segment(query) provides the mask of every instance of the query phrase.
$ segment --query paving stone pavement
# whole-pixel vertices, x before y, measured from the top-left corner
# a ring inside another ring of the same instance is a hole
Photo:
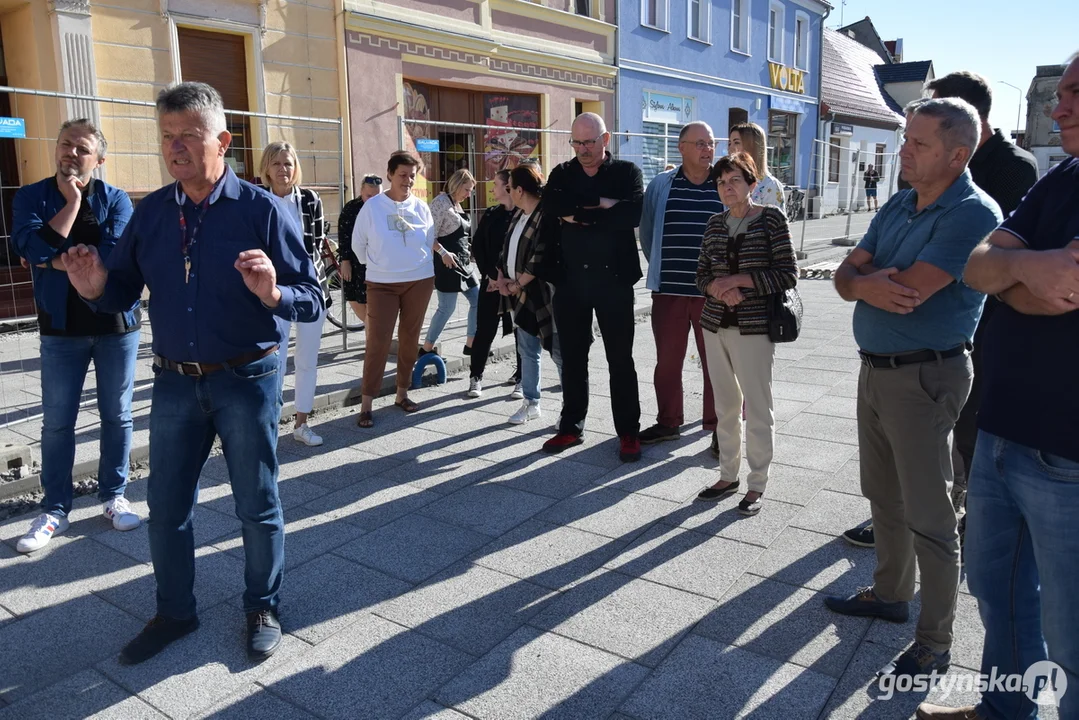
[[[700,420],[703,386],[696,356],[685,364],[687,426],[680,440],[649,447],[640,463],[619,463],[601,346],[592,348],[591,409],[586,443],[552,459],[538,451],[560,408],[556,372],[545,362],[543,419],[518,427],[507,426],[510,363],[492,364],[483,398],[466,399],[467,376],[414,393],[422,412],[406,417],[386,397],[376,402],[374,431],[355,427],[355,409],[314,419],[327,444],[310,449],[282,436],[280,489],[287,523],[282,613],[286,639],[273,659],[255,666],[243,654],[242,549],[224,463],[216,456],[205,467],[195,519],[200,629],[141,666],[120,667],[116,652],[154,611],[146,526],[122,535],[110,529],[91,497],[77,500],[70,529],[39,554],[23,557],[13,549],[30,516],[0,523],[0,718],[418,718],[506,720],[517,718],[677,719],[910,717],[924,693],[879,699],[870,687],[873,674],[912,639],[913,626],[837,616],[822,608],[824,593],[845,593],[871,580],[874,554],[845,544],[835,533],[869,519],[868,503],[859,495],[852,395],[857,370],[850,330],[851,310],[824,281],[804,281],[805,336],[776,353],[777,461],[762,513],[750,519],[736,514],[737,496],[716,504],[693,503],[696,493],[718,476]],[[974,601],[963,586],[958,605],[954,675],[977,667],[983,635]],[[657,411],[651,380],[657,357],[649,324],[638,322],[635,349],[645,427]],[[127,491],[137,510],[145,513],[146,481],[138,480]]]

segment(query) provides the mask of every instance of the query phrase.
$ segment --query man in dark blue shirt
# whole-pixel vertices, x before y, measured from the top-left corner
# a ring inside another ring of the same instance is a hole
[[[132,429],[131,407],[141,319],[139,297],[116,313],[96,313],[80,300],[64,271],[60,255],[77,244],[93,245],[107,258],[130,219],[133,205],[125,192],[93,177],[92,173],[106,161],[107,141],[99,129],[87,118],[63,123],[55,148],[56,175],[20,189],[14,199],[12,245],[32,267],[40,337],[43,422],[41,436],[43,511],[16,545],[19,552],[33,552],[67,529],[73,500],[72,468],[75,456],[75,428],[82,391],[91,359],[95,369],[97,406],[101,421],[98,474],[98,496],[104,514],[117,530],[132,531],[142,523],[124,497],[128,474]]]
[[[246,559],[244,610],[247,616],[249,658],[264,659],[275,651],[281,639],[277,610],[283,563],[284,524],[277,489],[277,429],[281,406],[279,345],[287,339],[287,322],[313,320],[321,310],[322,296],[299,228],[284,206],[267,192],[237,178],[223,161],[229,142],[221,97],[212,87],[201,83],[184,83],[161,92],[156,101],[163,153],[168,171],[177,181],[144,198],[115,249],[104,264],[95,249],[81,244],[63,257],[72,284],[95,309],[109,311],[125,308],[149,287],[155,375],[150,427],[149,542],[157,585],[157,615],[120,654],[122,664],[142,662],[198,627],[194,593],[194,545],[192,517],[199,475],[216,436],[221,438],[243,536]]]
[[[1061,146],[1072,157],[1052,170],[1030,190],[1014,213],[971,254],[963,280],[979,291],[997,295],[1002,303],[985,329],[983,398],[978,418],[979,433],[969,481],[966,567],[970,590],[977,599],[985,630],[981,673],[1006,677],[1013,673],[1025,677],[1025,688],[989,686],[978,706],[954,709],[922,705],[919,718],[1034,718],[1038,705],[1057,702],[1059,718],[1079,718],[1079,575],[1076,570],[1079,553],[1079,373],[1075,368],[1079,350],[1079,181],[1079,57],[1074,57],[1059,82],[1053,119],[1060,125]]]

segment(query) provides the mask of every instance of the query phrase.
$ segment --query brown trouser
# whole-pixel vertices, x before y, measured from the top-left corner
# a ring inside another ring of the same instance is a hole
[[[366,341],[362,388],[362,395],[376,397],[380,394],[383,376],[392,341],[394,326],[398,323],[398,345],[396,385],[398,389],[408,389],[411,385],[411,376],[418,354],[420,332],[434,287],[434,277],[416,281],[396,283],[377,283],[367,280],[367,319],[365,325]]]
[[[956,516],[950,497],[952,478],[952,430],[970,389],[973,374],[969,356],[965,354],[948,359],[889,368],[862,367],[859,380],[857,408],[862,492],[871,504],[877,562],[874,578],[874,592],[883,602],[912,601],[915,590],[915,560],[921,570],[921,609],[915,639],[939,652],[950,648],[959,578],[959,545]]]

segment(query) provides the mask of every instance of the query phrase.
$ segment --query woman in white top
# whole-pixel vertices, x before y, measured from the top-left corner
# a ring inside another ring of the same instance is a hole
[[[767,165],[767,147],[765,133],[759,125],[749,122],[737,124],[730,129],[728,143],[728,155],[732,156],[739,152],[747,152],[753,159],[757,169],[757,182],[751,196],[751,201],[758,206],[773,206],[783,209],[785,205],[784,186],[769,171]]]
[[[362,382],[362,404],[357,424],[365,429],[373,426],[372,409],[373,399],[380,391],[395,324],[398,324],[398,343],[395,405],[408,413],[416,412],[420,407],[407,397],[418,352],[419,335],[434,286],[434,222],[427,203],[411,194],[417,174],[423,170],[423,163],[409,151],[397,151],[390,155],[387,171],[389,190],[373,197],[364,204],[355,223],[352,247],[359,263],[366,264],[367,308],[365,361]]]
[[[313,190],[301,187],[302,173],[295,148],[287,142],[273,142],[264,149],[260,164],[260,175],[263,185],[283,200],[294,213],[303,231],[305,248],[315,266],[317,276],[323,291],[326,308],[331,304],[322,253],[326,230],[321,199]],[[312,431],[307,421],[312,410],[317,381],[317,364],[325,315],[325,311],[314,321],[296,323],[296,344],[294,354],[295,376],[295,402],[294,439],[308,446],[320,446],[324,440]]]
[[[440,335],[456,309],[458,296],[463,294],[469,303],[464,354],[469,356],[477,327],[477,306],[479,295],[479,282],[471,259],[470,238],[472,222],[460,203],[469,198],[476,184],[475,179],[467,169],[459,169],[446,182],[445,190],[429,204],[435,225],[435,252],[440,256],[434,260],[435,284],[438,306],[432,318],[420,356],[433,352]]]

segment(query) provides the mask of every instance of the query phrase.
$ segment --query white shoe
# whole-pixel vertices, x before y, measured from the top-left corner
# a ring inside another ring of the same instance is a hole
[[[120,496],[102,504],[103,515],[107,518],[111,520],[114,528],[119,531],[129,531],[138,528],[141,524],[141,520],[139,516],[132,511],[130,504],[125,497]]]
[[[17,550],[22,553],[29,553],[40,549],[47,545],[54,535],[63,532],[69,528],[69,521],[63,517],[42,513],[33,522],[27,534],[20,539],[17,545]]]
[[[539,402],[535,401],[524,400],[521,407],[509,418],[509,423],[517,425],[523,424],[530,420],[540,419],[541,413]]]
[[[471,398],[478,398],[482,396],[482,379],[474,377],[470,379],[470,384],[467,396]]]
[[[294,430],[293,435],[294,439],[310,447],[315,447],[323,444],[323,438],[313,432],[307,423],[305,423]]]
[[[519,381],[518,383],[516,383],[514,388],[510,395],[511,399],[517,399],[519,400],[524,398],[522,385]]]

